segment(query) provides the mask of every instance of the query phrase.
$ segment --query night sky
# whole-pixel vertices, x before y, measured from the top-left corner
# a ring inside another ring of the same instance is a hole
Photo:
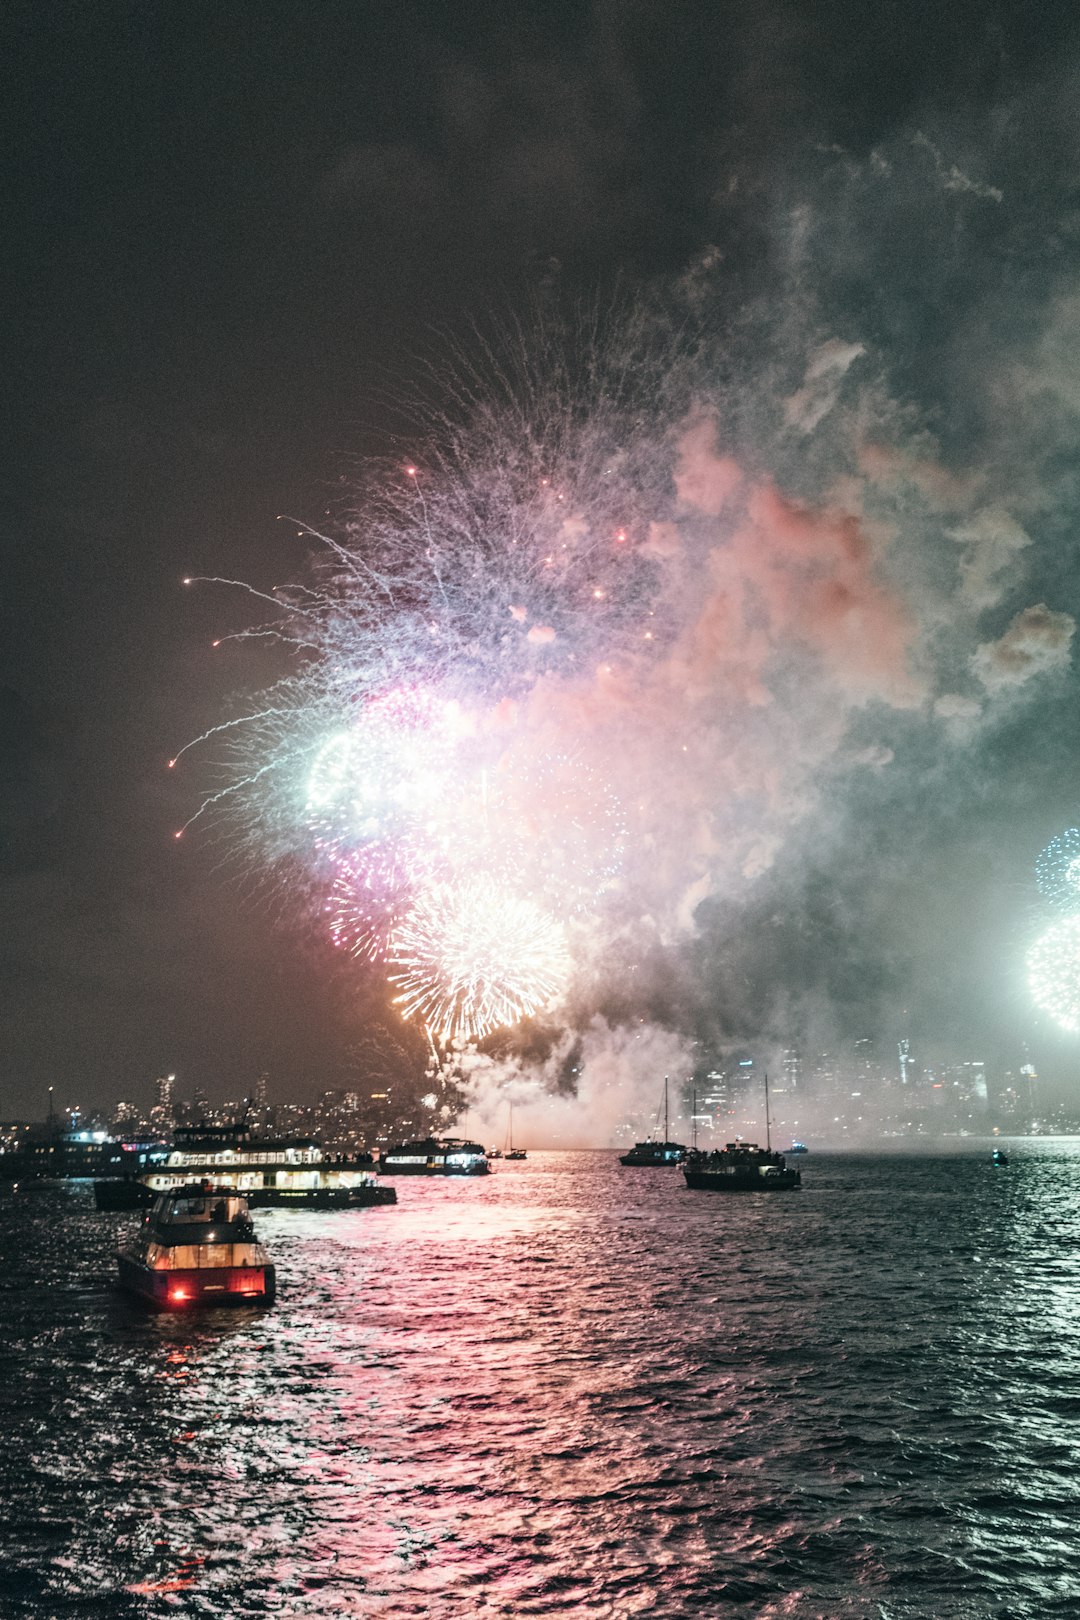
[[[821,764],[814,803],[788,817],[760,872],[703,900],[692,930],[659,952],[643,1002],[620,1009],[716,1042],[909,1033],[924,1046],[1017,1061],[1028,1040],[1069,1084],[1073,1050],[1032,1013],[1022,953],[1038,920],[1035,854],[1080,812],[1071,618],[1077,614],[1080,415],[1080,23],[1071,4],[602,4],[588,5],[36,4],[5,10],[4,310],[9,330],[0,755],[0,1115],[42,1116],[50,1082],[62,1104],[148,1098],[153,1075],[175,1070],[181,1090],[234,1096],[269,1069],[272,1097],[306,1099],[339,1080],[342,1053],[382,1011],[379,982],[359,978],[302,916],[253,900],[211,842],[172,838],[199,802],[198,778],[165,769],[176,749],[273,675],[259,648],[210,641],[251,621],[242,598],[180,586],[187,573],[271,583],[303,573],[305,555],[281,512],[318,524],[348,486],[358,457],[383,447],[388,393],[408,392],[448,333],[463,343],[486,312],[625,295],[678,297],[710,331],[736,453],[794,495],[820,497],[848,473],[828,435],[841,419],[904,459],[909,496],[892,560],[924,648],[919,694],[886,710],[855,703],[844,746],[864,770]],[[786,401],[785,430],[755,426],[769,399]]]

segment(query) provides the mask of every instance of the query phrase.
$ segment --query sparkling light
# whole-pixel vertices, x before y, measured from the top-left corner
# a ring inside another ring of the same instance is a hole
[[[395,999],[405,1017],[419,1019],[443,1044],[471,1041],[538,1011],[565,987],[570,964],[565,935],[556,922],[531,899],[511,893],[491,881],[480,879],[465,883],[438,885],[422,894],[394,932],[389,952],[390,980],[399,990]]]
[[[415,840],[417,833],[438,814],[445,801],[447,772],[453,767],[449,721],[451,710],[428,693],[392,691],[366,704],[353,726],[332,734],[316,752],[307,784],[307,813],[310,826],[322,845],[347,850]]]
[[[326,907],[331,938],[336,946],[356,958],[377,962],[385,957],[393,928],[407,909],[414,875],[405,867],[394,849],[388,846],[376,852],[368,849],[358,861],[341,860],[334,878]]]
[[[599,897],[614,885],[622,871],[628,836],[625,814],[617,795],[590,764],[572,755],[548,753],[537,758],[508,762],[498,808],[501,825],[512,831],[516,871],[527,890],[557,910],[569,906],[578,913],[594,907]]]
[[[196,745],[208,759],[205,797],[186,824],[205,824],[254,886],[304,891],[315,900],[336,946],[359,959],[389,963],[402,1011],[451,1039],[476,1038],[546,1003],[567,984],[570,959],[556,918],[589,911],[618,880],[627,839],[624,820],[601,763],[558,754],[560,723],[530,722],[532,700],[613,675],[629,686],[636,667],[654,669],[668,651],[661,559],[649,537],[673,515],[676,430],[690,408],[670,336],[632,312],[610,331],[595,316],[579,326],[522,336],[510,328],[459,359],[462,370],[439,380],[450,410],[416,409],[416,459],[372,462],[332,534],[283,518],[314,550],[305,582],[263,590],[238,580],[218,580],[265,605],[267,620],[227,639],[277,641],[288,663],[251,712],[236,712],[173,753],[173,766]]]
[[[1027,960],[1029,982],[1033,998],[1038,1006],[1049,1014],[1061,1028],[1071,1032],[1080,1031],[1080,914],[1061,919],[1050,927],[1029,950]]]
[[[1056,909],[1067,911],[1080,910],[1080,829],[1074,827],[1065,830],[1046,846],[1036,859],[1036,876],[1039,889],[1045,899]]]

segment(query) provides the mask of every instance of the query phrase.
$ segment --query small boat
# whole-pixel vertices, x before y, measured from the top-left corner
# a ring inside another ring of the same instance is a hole
[[[771,1127],[769,1107],[768,1077],[765,1073],[766,1146],[740,1141],[726,1144],[725,1149],[706,1152],[692,1151],[684,1165],[684,1175],[688,1189],[729,1192],[750,1192],[791,1190],[801,1186],[800,1170],[787,1167],[784,1155],[771,1149]]]
[[[996,1166],[1002,1167],[1008,1165],[1009,1161],[1009,1156],[1003,1149],[995,1148],[992,1152],[992,1163]]]
[[[806,1144],[800,1141],[794,1141],[787,1151],[787,1156],[798,1155],[803,1155],[807,1154],[809,1150]]]
[[[402,1174],[436,1176],[466,1176],[485,1175],[489,1173],[488,1159],[483,1147],[476,1143],[454,1138],[425,1138],[391,1146],[382,1153],[378,1166],[379,1175]]]
[[[661,1166],[681,1163],[685,1159],[687,1152],[685,1145],[668,1140],[668,1107],[669,1079],[665,1075],[662,1101],[663,1123],[663,1140],[656,1140],[651,1137],[647,1141],[637,1143],[624,1155],[620,1156],[620,1164],[629,1167]],[[659,1125],[660,1108],[656,1118]]]
[[[527,1157],[526,1151],[520,1148],[515,1149],[513,1145],[513,1135],[512,1122],[513,1104],[509,1103],[509,1116],[506,1142],[502,1156],[509,1161],[524,1161]]]
[[[801,1172],[787,1167],[784,1155],[750,1142],[728,1143],[722,1151],[690,1153],[683,1167],[687,1187],[694,1190],[734,1192],[790,1190],[801,1186]]]
[[[275,1270],[264,1247],[256,1240],[246,1200],[227,1187],[216,1187],[204,1181],[160,1194],[146,1215],[133,1246],[117,1255],[120,1286],[159,1309],[201,1304],[271,1304],[275,1296]]]

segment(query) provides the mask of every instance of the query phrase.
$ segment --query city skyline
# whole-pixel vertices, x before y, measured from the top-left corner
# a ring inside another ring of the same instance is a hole
[[[49,1094],[49,1120],[74,1132],[167,1139],[175,1125],[241,1124],[256,1134],[312,1134],[334,1146],[374,1148],[402,1135],[460,1131],[469,1124],[494,1142],[511,1101],[517,1110],[518,1130],[532,1135],[534,1147],[614,1147],[656,1131],[658,1118],[651,1097],[612,1098],[608,1129],[598,1132],[563,1100],[518,1094],[484,1099],[479,1109],[457,1088],[433,1089],[430,1075],[367,1082],[384,1088],[373,1092],[358,1078],[301,1102],[262,1070],[244,1095],[211,1097],[201,1084],[185,1089],[174,1072],[147,1083],[142,1102],[130,1096],[94,1110]],[[773,1056],[769,1088],[773,1128],[790,1136],[809,1135],[820,1145],[922,1138],[1080,1131],[1080,1115],[1069,1086],[1038,1070],[1024,1051],[1009,1068],[974,1057],[952,1061],[914,1054],[907,1039],[886,1050],[864,1036],[843,1051],[819,1052],[786,1048]],[[699,1135],[703,1144],[719,1143],[756,1121],[764,1129],[764,1080],[770,1070],[766,1062],[737,1053],[715,1065],[706,1057],[692,1076],[671,1076],[671,1129]]]

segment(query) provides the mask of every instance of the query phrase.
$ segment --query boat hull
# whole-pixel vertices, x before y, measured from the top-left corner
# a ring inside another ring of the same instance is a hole
[[[755,1168],[748,1170],[718,1171],[683,1169],[688,1189],[733,1193],[771,1192],[798,1189],[801,1184],[801,1173],[796,1170],[784,1170],[764,1175]]]
[[[275,1266],[269,1264],[255,1267],[164,1269],[154,1270],[122,1254],[118,1256],[119,1282],[122,1288],[156,1309],[175,1309],[198,1305],[252,1306],[272,1304],[276,1294]]]
[[[620,1157],[619,1163],[625,1167],[650,1168],[662,1167],[667,1168],[677,1168],[682,1162],[682,1157],[672,1157],[668,1158],[658,1157],[652,1158],[628,1154]]]
[[[338,1210],[394,1205],[398,1198],[393,1188],[367,1183],[359,1186],[327,1186],[312,1188],[253,1188],[244,1190],[243,1195],[250,1208]],[[96,1206],[99,1211],[110,1212],[126,1211],[148,1207],[154,1202],[155,1191],[140,1181],[104,1180],[94,1184]]]
[[[381,1176],[394,1175],[406,1175],[443,1177],[482,1176],[489,1174],[487,1162],[473,1165],[448,1165],[423,1161],[412,1162],[388,1163],[380,1162],[378,1169]]]
[[[101,1179],[94,1182],[95,1205],[99,1211],[110,1212],[125,1211],[150,1207],[154,1201],[155,1193],[142,1182],[132,1178]]]
[[[249,1206],[256,1209],[306,1209],[327,1210],[350,1209],[394,1205],[398,1199],[394,1188],[375,1185],[364,1185],[356,1187],[329,1187],[297,1190],[274,1188],[252,1189],[244,1193]]]

